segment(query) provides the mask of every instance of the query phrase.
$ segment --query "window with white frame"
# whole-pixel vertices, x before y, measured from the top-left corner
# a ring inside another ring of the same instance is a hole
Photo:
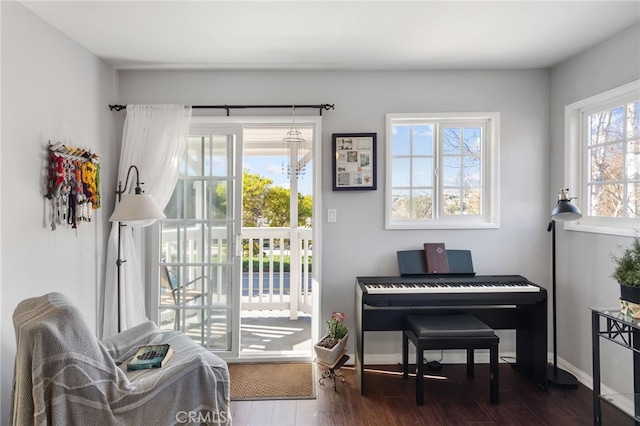
[[[640,80],[569,105],[565,108],[566,152],[566,179],[572,186],[573,195],[577,195],[576,202],[583,214],[582,220],[574,224],[568,224],[567,228],[594,232],[624,235],[632,235],[640,231]]]
[[[498,173],[497,164],[499,140],[499,113],[456,113],[452,114],[387,114],[386,180],[386,229],[428,229],[489,228],[498,226]]]

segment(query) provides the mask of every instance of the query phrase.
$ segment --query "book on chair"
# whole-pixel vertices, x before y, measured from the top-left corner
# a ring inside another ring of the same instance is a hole
[[[127,365],[127,371],[157,368],[163,367],[173,354],[173,350],[169,344],[162,344],[158,345],[144,345],[139,347],[133,359]]]

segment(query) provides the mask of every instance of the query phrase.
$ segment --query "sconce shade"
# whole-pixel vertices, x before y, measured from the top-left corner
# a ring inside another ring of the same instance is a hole
[[[551,214],[552,219],[556,221],[567,222],[579,220],[583,216],[577,206],[571,204],[570,200],[560,200],[556,205],[553,210]]]
[[[122,194],[122,200],[117,204],[113,213],[109,219],[110,222],[119,222],[134,227],[144,227],[152,225],[156,221],[166,217],[151,195],[147,194]]]

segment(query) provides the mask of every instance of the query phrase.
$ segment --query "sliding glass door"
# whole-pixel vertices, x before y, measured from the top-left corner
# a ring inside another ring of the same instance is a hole
[[[149,233],[148,247],[153,248],[147,265],[150,316],[162,328],[182,331],[196,342],[228,359],[238,358],[244,355],[255,356],[257,351],[266,356],[311,357],[310,342],[316,337],[320,254],[319,225],[320,211],[316,196],[320,184],[319,161],[312,154],[318,150],[321,118],[307,117],[299,124],[307,144],[292,147],[281,140],[288,130],[287,119],[273,118],[193,117],[187,150],[181,162],[179,178],[165,212],[167,217]],[[271,181],[260,173],[272,173],[271,163],[276,161],[287,182]],[[286,311],[285,317],[262,319],[267,314],[273,316],[275,310]],[[304,328],[303,344],[290,336]],[[263,191],[256,195],[254,181],[262,182]],[[303,320],[309,321],[306,327],[298,327]],[[294,342],[288,347],[283,346],[285,342]]]
[[[237,293],[234,289],[240,275],[240,258],[236,241],[241,228],[238,190],[240,186],[240,180],[236,173],[240,168],[236,161],[242,141],[240,128],[224,130],[219,127],[191,125],[186,154],[181,163],[179,178],[171,200],[165,211],[167,218],[160,224],[159,293],[159,305],[158,320],[162,328],[180,330],[204,347],[217,351],[237,353],[236,335],[238,329],[236,308],[238,304]]]

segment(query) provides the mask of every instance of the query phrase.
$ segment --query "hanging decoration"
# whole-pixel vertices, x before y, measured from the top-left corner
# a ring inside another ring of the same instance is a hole
[[[51,206],[51,229],[55,231],[58,225],[69,226],[75,229],[79,224],[91,222],[93,211],[101,206],[100,191],[100,167],[99,162],[100,156],[82,148],[74,148],[58,142],[54,144],[49,143],[48,152],[49,161],[47,174],[48,178],[46,198],[50,200]]]
[[[282,140],[283,142],[283,148],[282,170],[283,176],[286,172],[287,179],[291,179],[292,171],[295,175],[296,179],[298,179],[305,174],[306,168],[306,161],[304,161],[304,157],[308,148],[304,145],[306,141],[302,135],[302,132],[296,127],[295,118],[295,105],[293,105],[293,118],[292,125]],[[293,157],[295,160],[295,165],[292,166],[291,161]]]

